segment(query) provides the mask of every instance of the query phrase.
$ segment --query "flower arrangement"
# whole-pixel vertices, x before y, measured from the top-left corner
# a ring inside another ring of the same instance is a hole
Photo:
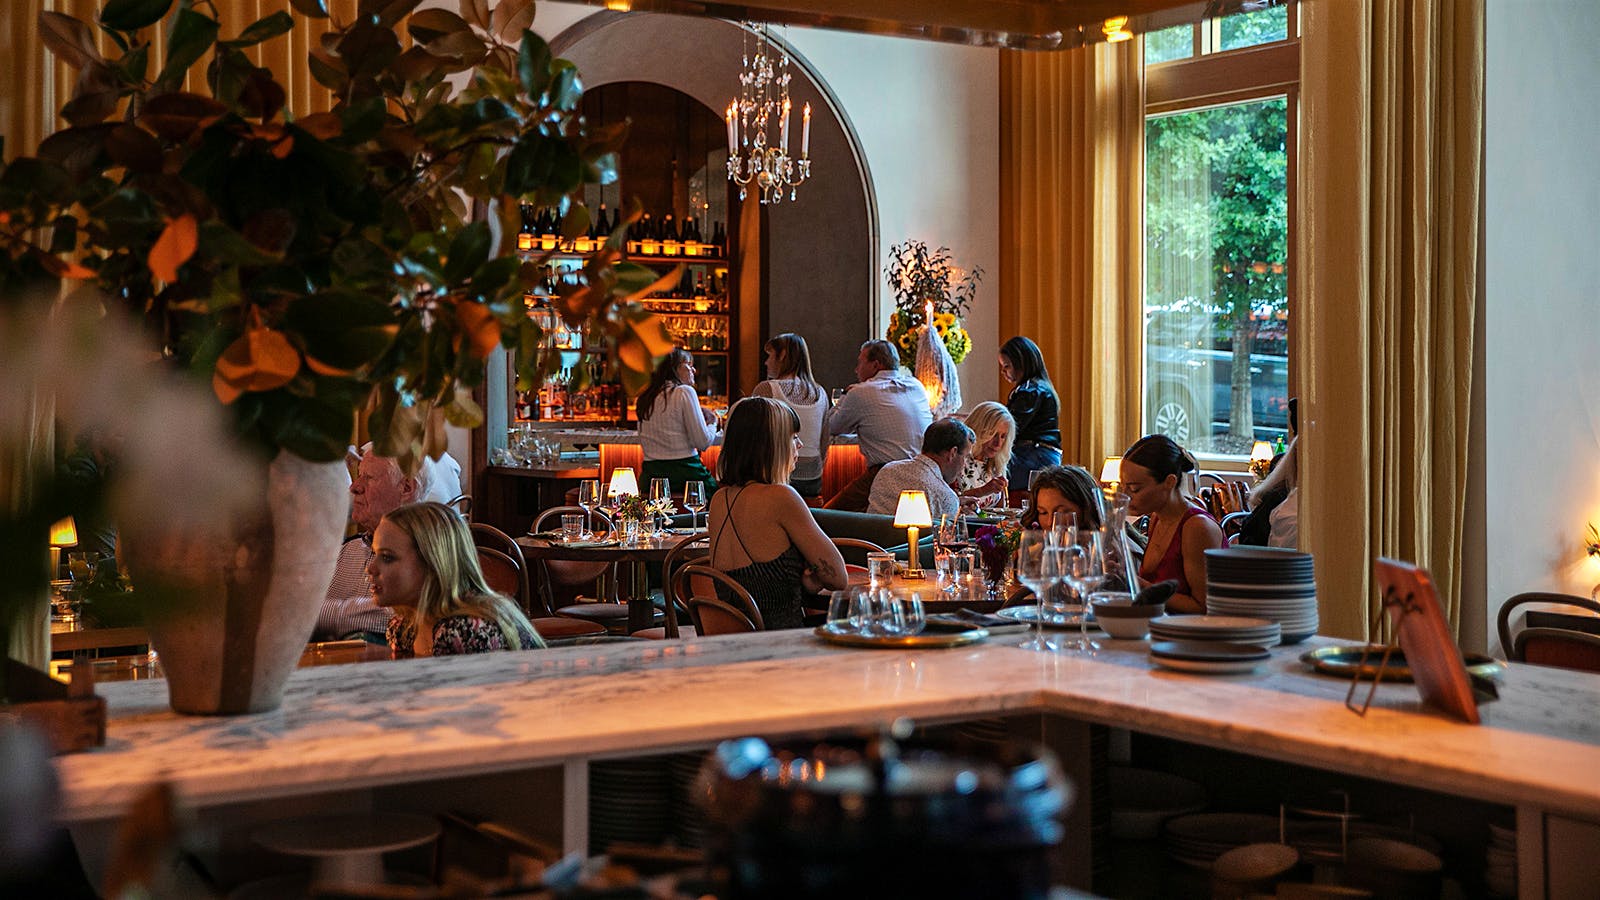
[[[649,521],[654,512],[653,503],[641,494],[626,494],[617,506],[617,511],[620,518],[626,521],[643,522]]]
[[[999,524],[983,526],[975,534],[973,540],[978,549],[991,581],[997,581],[1003,572],[1007,561],[1016,551],[1020,543],[1022,529],[1019,521],[1007,520]]]
[[[1600,528],[1591,523],[1588,528],[1585,543],[1587,555],[1594,557],[1600,557]]]
[[[922,241],[911,240],[891,247],[886,273],[889,284],[896,297],[896,308],[890,319],[886,337],[896,347],[903,365],[914,366],[917,342],[917,330],[926,323],[928,306],[931,302],[935,329],[956,364],[960,364],[971,349],[971,340],[961,322],[973,299],[983,272],[979,266],[965,273],[955,266],[947,247],[932,250]]]

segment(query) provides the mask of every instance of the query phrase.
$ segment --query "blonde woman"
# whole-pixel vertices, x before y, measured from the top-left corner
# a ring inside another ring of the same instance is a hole
[[[382,518],[373,534],[373,557],[367,568],[373,599],[380,606],[396,609],[387,631],[388,642],[397,657],[451,655],[544,647],[544,643],[515,602],[489,588],[478,562],[477,551],[467,525],[453,509],[434,501],[398,507]]]
[[[793,472],[789,478],[789,484],[804,497],[820,496],[825,455],[823,440],[823,419],[829,405],[828,393],[813,376],[808,347],[803,337],[792,333],[784,333],[773,337],[765,345],[765,364],[767,379],[756,385],[751,394],[783,401],[793,409],[799,419],[801,443]]]
[[[978,404],[966,417],[965,424],[975,433],[975,443],[970,457],[963,467],[955,485],[959,496],[975,498],[977,506],[1004,505],[1008,484],[1008,467],[1012,457],[1017,425],[1007,407],[992,401]]]

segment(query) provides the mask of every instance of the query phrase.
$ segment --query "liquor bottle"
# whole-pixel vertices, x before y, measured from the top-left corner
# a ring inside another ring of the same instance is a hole
[[[719,258],[726,258],[727,254],[727,242],[726,231],[723,223],[720,221],[714,224],[712,243],[715,249],[713,254]]]
[[[515,405],[515,418],[519,421],[527,421],[533,419],[533,402],[530,396],[530,392],[522,391],[517,391]]]
[[[607,206],[602,202],[590,236],[600,241],[606,240],[614,228],[608,216]]]

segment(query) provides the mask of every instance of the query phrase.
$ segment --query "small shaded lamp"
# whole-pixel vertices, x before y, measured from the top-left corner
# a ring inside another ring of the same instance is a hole
[[[907,579],[920,579],[925,576],[920,564],[919,539],[919,529],[932,526],[931,512],[926,494],[922,491],[908,490],[901,492],[893,523],[895,527],[907,527],[908,537],[908,567],[903,577]]]
[[[608,488],[609,496],[613,499],[628,495],[639,495],[639,488],[635,472],[632,467],[618,467],[613,470]]]
[[[55,579],[59,574],[60,549],[64,547],[76,547],[79,542],[73,517],[68,516],[56,522],[51,526],[49,536],[51,573],[50,578]]]
[[[1120,469],[1122,457],[1118,456],[1107,456],[1104,462],[1098,479],[1108,494],[1115,493],[1120,483]]]
[[[1254,442],[1249,463],[1249,469],[1258,481],[1264,479],[1270,471],[1274,453],[1272,444],[1266,441],[1259,440]]]

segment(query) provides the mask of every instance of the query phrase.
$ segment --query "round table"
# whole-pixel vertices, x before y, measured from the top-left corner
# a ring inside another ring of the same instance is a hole
[[[558,560],[599,563],[628,563],[632,575],[621,588],[629,608],[628,633],[650,628],[654,617],[654,609],[650,600],[644,565],[651,563],[660,563],[682,543],[705,536],[704,530],[691,533],[669,532],[659,538],[643,538],[631,545],[589,540],[571,542],[531,535],[515,538],[527,559]]]

